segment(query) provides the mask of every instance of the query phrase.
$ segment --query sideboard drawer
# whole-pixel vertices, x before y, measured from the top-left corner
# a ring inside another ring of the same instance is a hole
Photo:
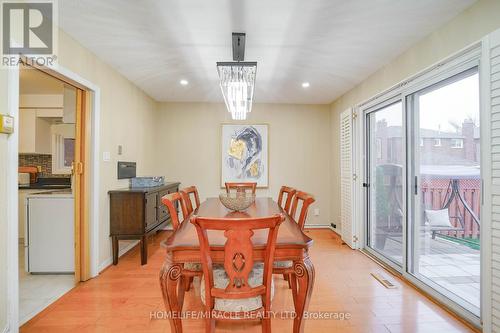
[[[157,197],[158,207],[158,220],[160,221],[164,221],[169,218],[169,215],[168,208],[162,203],[161,198],[166,195],[172,192],[170,191],[163,191],[159,192]]]
[[[157,223],[157,197],[155,193],[150,194],[146,195],[145,214],[146,230],[148,230],[154,225]]]

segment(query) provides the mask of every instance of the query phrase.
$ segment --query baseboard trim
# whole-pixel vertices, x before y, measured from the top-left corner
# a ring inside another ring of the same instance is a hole
[[[119,257],[123,256],[126,253],[136,246],[136,245],[140,243],[140,241],[134,241],[132,242],[123,248],[119,250]],[[99,266],[99,273],[100,273],[107,268],[112,265],[113,261],[112,256],[109,257],[109,258],[102,262]]]
[[[335,229],[332,227],[329,228],[336,234],[336,235],[342,239],[342,237],[341,233],[340,233]]]
[[[336,232],[334,228],[333,229],[330,225],[316,224],[307,224],[303,227],[306,229],[329,229],[335,232]]]

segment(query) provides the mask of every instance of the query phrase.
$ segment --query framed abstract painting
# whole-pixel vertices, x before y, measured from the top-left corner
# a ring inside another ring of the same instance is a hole
[[[225,182],[257,182],[257,187],[268,187],[269,162],[268,141],[268,135],[269,129],[267,124],[257,124],[253,125],[245,124],[222,124],[221,147],[221,187],[224,187]]]

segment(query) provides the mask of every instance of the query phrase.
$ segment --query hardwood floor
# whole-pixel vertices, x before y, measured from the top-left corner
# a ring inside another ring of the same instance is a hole
[[[346,313],[350,315],[350,320],[308,320],[305,325],[305,332],[357,332],[361,333],[374,332],[473,332],[467,326],[405,283],[394,277],[364,255],[345,246],[332,231],[319,229],[306,231],[315,242],[310,253],[316,270],[316,279],[309,312],[313,314],[317,311]],[[158,279],[159,270],[164,258],[164,251],[159,244],[168,234],[163,232],[150,239],[148,264],[141,267],[139,246],[135,248],[120,259],[118,266],[113,266],[104,271],[99,277],[81,284],[20,328],[22,332],[51,332],[153,332],[170,332],[168,319],[149,319],[153,316],[161,317],[164,309]],[[282,276],[275,276],[275,297],[272,304],[273,311],[291,311],[293,307],[291,292]],[[216,332],[261,332],[260,322],[222,322],[218,321]],[[199,296],[199,281],[195,280],[194,287],[185,295],[184,311],[197,311],[203,309]],[[272,319],[273,332],[291,332],[292,320]],[[371,276],[372,272],[382,273],[392,279],[397,289],[387,289]],[[190,319],[184,321],[184,332],[203,332],[203,321]]]

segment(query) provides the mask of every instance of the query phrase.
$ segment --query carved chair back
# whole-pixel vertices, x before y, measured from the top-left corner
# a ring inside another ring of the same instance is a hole
[[[263,304],[269,306],[271,299],[271,288],[273,261],[279,225],[284,221],[284,216],[282,214],[263,218],[247,218],[221,219],[203,218],[195,216],[191,216],[191,223],[195,224],[200,244],[200,250],[202,258],[203,273],[205,278],[205,301],[207,309],[214,310],[214,298],[235,299],[249,298],[259,296],[263,297]],[[227,287],[223,289],[214,287],[212,259],[209,242],[208,233],[215,231],[223,231],[226,239],[224,247],[224,268],[230,281]],[[247,281],[254,265],[252,236],[254,235],[254,230],[268,229],[267,245],[265,249],[263,284],[252,288]]]

